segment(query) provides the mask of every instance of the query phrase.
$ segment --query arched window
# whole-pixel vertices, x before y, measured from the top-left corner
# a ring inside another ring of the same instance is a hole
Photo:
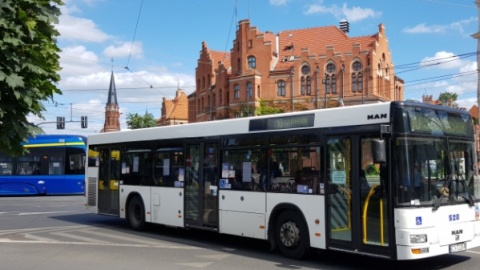
[[[331,88],[333,94],[336,94],[337,92],[337,84],[336,75],[332,75]]]
[[[284,80],[280,80],[278,81],[277,82],[277,95],[280,96],[284,96],[286,95],[285,90],[285,82]]]
[[[352,88],[352,92],[362,92],[363,88],[362,81],[362,68],[363,70],[362,63],[359,61],[355,61],[352,65],[352,78],[351,82]]]
[[[301,81],[301,95],[310,95],[311,93],[311,81],[310,74],[311,70],[309,65],[306,64],[301,67],[301,76],[302,74]]]
[[[249,56],[248,59],[248,64],[249,68],[254,68],[252,69],[256,68],[256,60],[255,56]]]
[[[302,76],[301,79],[301,95],[305,95],[306,93],[306,80],[304,76]]]
[[[307,95],[311,95],[311,77],[309,76],[307,76],[306,87],[306,93]]]
[[[325,90],[327,94],[335,94],[337,93],[336,84],[336,74],[335,76],[336,69],[335,64],[331,63],[328,63],[326,67],[325,87]]]

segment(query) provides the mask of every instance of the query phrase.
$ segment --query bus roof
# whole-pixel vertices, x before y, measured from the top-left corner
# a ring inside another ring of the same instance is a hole
[[[277,130],[292,130],[310,128],[331,127],[386,123],[390,122],[390,112],[391,102],[344,107],[340,107],[270,115],[240,118],[193,123],[180,125],[156,127],[89,135],[88,140],[91,145],[122,142],[151,140],[162,139],[195,138],[242,134],[251,134]]]
[[[27,142],[22,143],[23,146],[28,148],[29,147],[56,146],[75,145],[85,145],[87,142],[87,138],[81,135],[65,134],[40,134],[33,137],[29,137]]]
[[[180,125],[156,127],[89,135],[88,140],[90,145],[124,142],[142,141],[163,139],[196,138],[243,134],[252,134],[278,130],[294,130],[312,128],[319,128],[363,125],[389,123],[391,121],[390,117],[392,104],[400,106],[404,105],[446,110],[451,110],[457,112],[461,111],[441,106],[422,103],[404,102],[382,102],[384,103],[363,104],[361,105],[304,111],[261,116],[230,119],[193,123]]]

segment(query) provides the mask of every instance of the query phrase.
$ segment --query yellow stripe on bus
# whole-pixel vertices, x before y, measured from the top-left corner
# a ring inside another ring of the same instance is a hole
[[[32,144],[24,145],[25,148],[40,147],[57,146],[66,146],[81,145],[85,145],[85,143],[83,142],[68,142],[66,143],[56,143],[38,144]]]

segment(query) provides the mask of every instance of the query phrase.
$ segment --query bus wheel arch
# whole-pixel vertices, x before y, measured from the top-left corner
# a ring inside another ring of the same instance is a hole
[[[143,231],[146,227],[146,216],[144,203],[142,197],[138,193],[130,194],[127,200],[126,215],[126,219],[131,228],[138,231]]]
[[[271,246],[271,251],[278,248],[283,255],[290,258],[299,259],[306,257],[309,254],[310,246],[309,230],[304,216],[298,207],[286,204],[288,205],[278,205],[272,212],[269,222],[268,238]]]

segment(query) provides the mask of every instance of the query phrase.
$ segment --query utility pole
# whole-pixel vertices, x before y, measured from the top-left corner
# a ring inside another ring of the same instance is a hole
[[[480,57],[479,53],[480,49],[480,20],[478,20],[478,25],[477,29],[478,29],[477,33],[473,34],[472,37],[476,39],[477,39],[477,86],[477,108],[478,114],[477,116],[478,126],[480,126],[480,70],[479,65],[480,61]],[[477,12],[480,18],[480,0],[478,0],[474,2],[477,6]],[[478,142],[480,134],[477,133],[476,136],[477,140],[476,145]],[[477,151],[479,150],[477,145]]]

